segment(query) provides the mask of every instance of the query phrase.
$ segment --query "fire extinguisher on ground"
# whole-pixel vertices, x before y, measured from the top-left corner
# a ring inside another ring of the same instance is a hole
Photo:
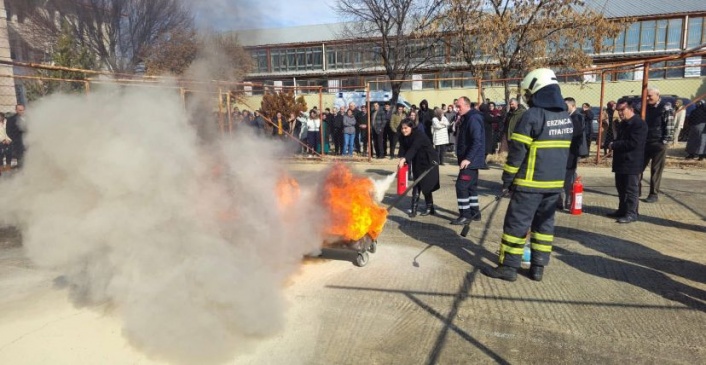
[[[580,176],[578,176],[573,184],[572,189],[572,202],[570,212],[573,215],[581,215],[582,213],[583,184],[582,184]]]
[[[405,192],[408,186],[408,179],[409,165],[405,164],[404,166],[398,169],[397,178],[397,194],[402,196]]]

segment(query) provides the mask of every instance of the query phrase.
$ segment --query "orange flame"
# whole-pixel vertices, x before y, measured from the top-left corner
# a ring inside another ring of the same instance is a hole
[[[385,223],[387,215],[387,210],[377,204],[373,198],[374,188],[373,182],[368,178],[354,176],[350,170],[344,164],[335,164],[323,184],[324,203],[329,212],[331,223],[327,229],[327,234],[355,241],[362,239],[367,234],[374,240],[379,236]]]
[[[293,178],[286,175],[282,175],[282,177],[278,180],[276,188],[276,192],[278,199],[278,206],[282,212],[287,212],[291,206],[293,206],[299,197],[300,191],[299,185],[297,181]]]

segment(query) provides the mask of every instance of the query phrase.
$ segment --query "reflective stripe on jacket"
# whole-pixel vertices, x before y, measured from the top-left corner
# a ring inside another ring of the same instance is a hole
[[[573,132],[573,124],[566,111],[555,112],[535,107],[533,107],[523,113],[509,141],[509,152],[502,179],[505,186],[514,185],[516,190],[530,192],[561,192],[563,188],[567,161]]]

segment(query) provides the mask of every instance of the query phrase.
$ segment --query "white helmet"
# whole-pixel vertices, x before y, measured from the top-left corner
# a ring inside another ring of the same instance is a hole
[[[522,81],[521,84],[521,89],[525,91],[531,95],[533,95],[539,90],[549,85],[558,83],[555,73],[551,69],[545,68],[538,68],[528,73]]]

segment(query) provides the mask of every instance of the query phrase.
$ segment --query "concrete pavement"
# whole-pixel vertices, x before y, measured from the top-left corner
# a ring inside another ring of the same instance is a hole
[[[603,216],[617,207],[617,198],[610,169],[579,167],[585,183],[584,214],[579,217],[557,212],[555,249],[543,282],[536,283],[523,276],[513,283],[490,279],[479,273],[481,267],[495,263],[507,202],[506,198],[484,210],[482,222],[474,222],[467,238],[460,237],[458,228],[447,223],[456,213],[454,188],[455,167],[446,165],[441,170],[442,189],[434,195],[440,215],[409,219],[401,209],[394,209],[379,240],[378,251],[363,269],[343,260],[308,260],[285,290],[290,303],[287,326],[280,335],[263,341],[231,362],[235,364],[425,364],[561,363],[610,364],[626,363],[692,364],[706,362],[706,171],[666,169],[662,184],[663,193],[658,204],[640,204],[641,221],[623,226]],[[0,364],[16,359],[29,364],[58,364],[127,363],[144,364],[155,363],[121,341],[120,326],[109,316],[96,316],[94,308],[70,308],[65,293],[46,284],[53,274],[38,272],[20,256],[19,239],[10,229],[0,233],[0,290],[9,294],[0,300]],[[481,206],[488,204],[499,190],[500,167],[481,172]],[[355,165],[354,170],[371,176],[395,169],[393,160]],[[319,163],[294,166],[299,173],[324,168]],[[394,197],[392,186],[385,201]],[[69,349],[59,343],[74,343]]]

